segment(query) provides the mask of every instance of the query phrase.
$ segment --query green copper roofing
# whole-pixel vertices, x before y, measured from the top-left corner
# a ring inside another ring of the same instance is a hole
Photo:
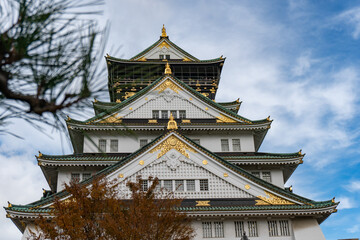
[[[338,203],[333,202],[332,200],[324,201],[315,201],[305,198],[283,189],[261,179],[254,176],[236,165],[232,164],[199,145],[177,131],[171,130],[173,131],[168,131],[164,134],[128,156],[117,163],[98,172],[97,174],[86,180],[81,182],[81,184],[91,184],[93,178],[95,177],[108,175],[129,162],[139,155],[147,151],[167,136],[173,133],[177,135],[189,144],[202,151],[212,158],[235,172],[264,187],[289,198],[307,204],[305,205],[282,205],[260,206],[256,206],[248,207],[250,206],[238,207],[228,207],[225,209],[231,210],[262,209],[309,209],[327,206],[336,206]],[[48,209],[39,209],[40,207],[50,203],[54,200],[55,197],[61,198],[66,196],[69,194],[64,190],[60,192],[26,205],[11,205],[13,206],[4,209],[9,210],[28,212],[42,211],[45,212],[50,210]],[[194,207],[190,208],[183,208],[184,211],[209,210],[209,211],[218,210],[226,210],[222,207],[207,207],[205,208]]]
[[[229,115],[235,118],[245,122],[249,124],[263,123],[272,122],[268,119],[257,120],[253,121],[241,116],[228,109],[206,97],[201,94],[180,80],[175,77],[171,75],[170,76],[175,82],[189,91],[199,98],[199,99],[217,109],[224,112]],[[127,99],[122,102],[115,105],[111,108],[85,121],[68,120],[68,122],[81,123],[88,124],[96,120],[111,114],[122,108],[126,106],[149,91],[157,85],[161,81],[168,76],[162,76],[156,80],[151,84],[138,92],[133,96]]]
[[[50,155],[42,154],[38,159],[46,160],[63,161],[118,161],[122,160],[130,154],[102,153],[83,153],[81,154],[57,155]],[[302,157],[303,156],[300,152],[292,153],[264,153],[249,153],[249,155],[245,155],[244,153],[235,154],[230,156],[222,156],[220,157],[226,160],[235,158],[238,159],[285,159]],[[214,154],[218,156],[215,152]]]

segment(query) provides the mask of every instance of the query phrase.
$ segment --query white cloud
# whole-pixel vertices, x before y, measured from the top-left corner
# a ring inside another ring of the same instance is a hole
[[[337,198],[336,201],[340,201],[340,203],[338,207],[338,209],[348,209],[355,208],[358,206],[354,203],[356,202],[351,199],[352,198],[342,196],[342,197]]]
[[[347,190],[351,192],[353,192],[360,191],[360,180],[355,180],[351,182],[350,183],[347,187]]]
[[[347,10],[338,15],[336,18],[338,20],[347,22],[347,23],[352,25],[353,31],[352,30],[352,35],[354,39],[358,39],[360,35],[360,7],[354,7],[354,8]]]
[[[348,231],[346,232],[352,233],[356,233],[360,232],[360,225],[353,225],[352,227],[345,229]]]

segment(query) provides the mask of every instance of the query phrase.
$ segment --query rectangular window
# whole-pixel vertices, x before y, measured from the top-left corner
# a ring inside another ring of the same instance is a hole
[[[290,231],[289,224],[288,220],[280,220],[279,223],[280,231],[280,235],[283,236],[290,236]]]
[[[171,180],[164,180],[164,188],[169,191],[173,191],[173,181]]]
[[[221,139],[221,150],[224,152],[229,151],[229,140],[227,139]]]
[[[233,150],[234,152],[238,152],[241,151],[240,143],[240,139],[232,139]]]
[[[186,180],[186,189],[187,187],[186,191],[195,191],[195,180]]]
[[[192,142],[193,140],[196,144],[200,145],[200,139],[192,139]]]
[[[251,237],[258,237],[258,235],[257,222],[255,221],[248,221],[248,236]]]
[[[239,238],[241,238],[243,236],[244,230],[244,222],[242,221],[236,221],[234,222],[235,226],[235,236]]]
[[[88,179],[91,178],[91,173],[83,173],[82,175],[82,179],[83,181]]]
[[[184,180],[175,180],[175,191],[178,191],[183,192],[184,190]]]
[[[80,173],[71,173],[71,181],[74,181],[79,182],[80,180]]]
[[[104,139],[99,139],[99,152],[106,152],[106,140]]]
[[[147,191],[148,189],[148,180],[142,180],[141,183],[141,187],[142,191]]]
[[[186,117],[186,111],[184,110],[179,110],[179,118],[181,119],[185,119]]]
[[[159,59],[164,59],[164,55],[159,55]]]
[[[159,110],[153,110],[152,113],[152,118],[155,119],[159,119]]]
[[[271,182],[271,173],[269,172],[262,172],[262,179],[268,182]]]
[[[208,191],[209,189],[208,179],[201,179],[200,182],[200,191]]]
[[[140,148],[144,147],[148,142],[148,140],[146,139],[140,139]]]
[[[260,178],[260,172],[252,172],[250,173],[256,177]]]
[[[212,238],[212,223],[210,222],[202,222],[203,236],[203,238]]]
[[[110,142],[110,152],[118,152],[118,140],[116,139],[111,139]]]
[[[269,236],[279,236],[277,226],[277,222],[275,221],[268,221],[268,226]]]
[[[175,110],[170,110],[170,112],[175,119],[177,118],[177,111]]]
[[[170,60],[170,55],[166,55],[166,59],[169,60]]]
[[[215,233],[214,237],[217,238],[224,238],[224,226],[223,222],[214,222],[214,233]]]
[[[168,119],[168,111],[167,110],[163,110],[162,112],[161,110],[161,118],[164,119]]]

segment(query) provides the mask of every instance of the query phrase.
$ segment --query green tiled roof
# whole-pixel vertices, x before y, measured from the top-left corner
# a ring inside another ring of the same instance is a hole
[[[117,163],[106,168],[100,171],[93,177],[81,182],[81,184],[90,184],[93,178],[97,176],[104,176],[111,173],[129,162],[140,154],[143,153],[152,147],[157,143],[168,136],[170,134],[174,132],[182,138],[191,145],[203,152],[228,168],[254,182],[265,187],[265,188],[294,200],[307,204],[308,208],[315,207],[321,207],[325,204],[337,205],[337,203],[333,203],[331,200],[329,201],[318,202],[302,197],[272,184],[254,176],[236,165],[232,164],[225,160],[214,154],[208,150],[197,144],[190,139],[176,131],[168,131],[168,132],[157,138],[143,147],[128,156]],[[20,205],[13,205],[13,207],[28,208],[32,208],[41,206],[47,204],[51,203],[55,197],[63,197],[67,195],[67,191],[62,191],[45,198],[27,205],[22,206]],[[285,206],[281,206],[285,209],[293,205],[287,205]],[[276,207],[281,207],[279,206],[273,206]]]
[[[199,98],[204,102],[221,111],[222,111],[231,116],[242,121],[244,121],[250,124],[266,123],[271,121],[267,119],[257,120],[253,121],[239,115],[219,104],[204,96],[175,77],[171,75],[171,78],[177,83],[192,93]],[[138,93],[122,102],[115,105],[111,108],[85,121],[69,120],[69,122],[80,123],[90,123],[107,115],[109,115],[122,108],[129,104],[149,91],[165,77],[164,75],[156,80],[151,84],[140,91]]]

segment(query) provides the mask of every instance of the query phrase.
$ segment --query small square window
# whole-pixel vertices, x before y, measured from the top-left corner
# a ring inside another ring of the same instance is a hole
[[[140,139],[140,148],[144,147],[148,142],[148,140],[146,139]]]
[[[195,191],[195,180],[186,180],[186,189],[187,187],[186,191]]]
[[[142,191],[147,191],[148,189],[148,180],[142,180],[141,183],[141,187]]]
[[[269,172],[262,172],[262,179],[268,182],[271,182],[271,173]]]
[[[164,180],[164,189],[168,190],[169,191],[173,191],[173,181],[171,180]]]
[[[106,140],[104,139],[99,139],[99,152],[106,152]]]
[[[158,119],[159,117],[159,110],[153,110],[152,113],[152,118],[154,119]]]
[[[110,142],[110,152],[118,152],[118,140],[116,139],[111,139]]]
[[[175,180],[175,191],[183,192],[184,190],[184,180]]]
[[[169,60],[170,60],[170,55],[166,55],[166,59]]]
[[[159,55],[159,59],[164,59],[164,55]]]
[[[221,139],[221,149],[224,153],[225,152],[229,151],[229,140],[227,139]]]
[[[200,182],[200,191],[209,191],[209,188],[208,179],[201,179]]]
[[[260,178],[260,172],[251,172],[251,174],[258,178]]]
[[[215,232],[214,237],[217,238],[224,238],[224,223],[222,222],[214,222],[214,234]]]
[[[238,152],[241,151],[240,140],[241,139],[232,139],[233,149],[234,152]]]
[[[249,237],[258,237],[258,235],[257,222],[255,221],[248,221],[248,229]]]
[[[71,181],[80,182],[80,173],[71,173]]]
[[[170,110],[170,112],[175,119],[177,118],[177,111],[175,110]]]
[[[82,179],[83,181],[88,179],[91,178],[91,173],[83,173],[82,175]]]
[[[181,119],[185,119],[186,117],[186,110],[179,110],[179,118]]]
[[[162,112],[161,110],[161,118],[164,119],[168,119],[168,111],[167,110],[163,110]]]
[[[212,238],[212,222],[202,222],[203,236],[203,238]]]
[[[234,222],[235,226],[235,235],[238,239],[239,238],[243,237],[243,235],[245,231],[244,226],[244,222],[242,221],[236,221]]]
[[[273,220],[274,221],[268,221],[268,226],[269,236],[279,236],[277,225],[277,221]]]
[[[280,231],[280,235],[283,236],[290,236],[290,234],[289,221],[287,220],[280,220],[279,223]]]

